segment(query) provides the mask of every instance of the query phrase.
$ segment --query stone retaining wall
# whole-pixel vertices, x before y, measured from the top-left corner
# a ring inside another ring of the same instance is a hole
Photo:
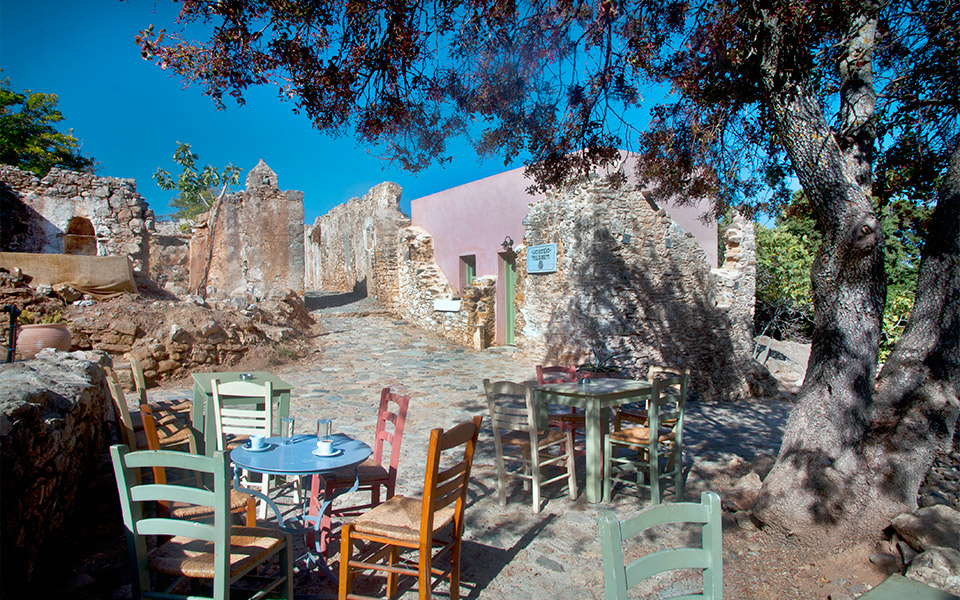
[[[71,521],[91,517],[74,512],[78,491],[82,493],[104,448],[104,430],[108,404],[101,365],[110,363],[105,354],[80,352],[68,353],[46,350],[33,360],[0,365],[0,478],[4,487],[0,499],[0,548],[3,571],[1,596],[7,596],[28,589],[36,567],[44,562],[61,560],[57,553],[57,541],[70,534]]]
[[[136,192],[136,180],[106,177],[54,168],[41,179],[31,172],[0,164],[0,193],[3,197],[2,219],[4,223],[18,223],[18,227],[3,227],[0,236],[0,247],[8,251],[43,253],[69,253],[108,256],[130,255],[135,274],[145,274],[149,271],[148,229],[152,227],[154,215],[141,195]]]

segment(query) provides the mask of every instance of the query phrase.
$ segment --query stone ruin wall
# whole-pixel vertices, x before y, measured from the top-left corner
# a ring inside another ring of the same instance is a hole
[[[435,310],[434,300],[456,300],[457,294],[435,262],[432,238],[425,230],[412,226],[399,207],[402,190],[396,183],[385,182],[376,186],[361,198],[356,198],[336,207],[307,227],[304,234],[306,254],[306,287],[369,296],[395,314],[424,329],[432,331],[463,345],[484,347],[492,343],[494,322],[494,281],[478,279],[464,294],[459,311]]]
[[[70,531],[71,522],[84,516],[75,512],[79,493],[83,493],[90,478],[95,476],[103,447],[108,402],[102,365],[110,363],[103,353],[67,353],[45,350],[36,359],[0,365],[0,479],[3,483],[3,493],[0,499],[0,543],[4,573],[0,593],[4,596],[23,595],[35,578],[43,576],[42,566],[57,561]]]
[[[2,197],[0,247],[11,252],[52,253],[71,253],[110,256],[130,255],[135,275],[146,275],[149,271],[148,231],[153,225],[154,215],[141,195],[136,192],[136,180],[106,177],[54,168],[42,179],[31,172],[0,164],[0,193]],[[75,217],[87,219],[92,227],[92,237],[86,235],[74,237],[68,227]]]
[[[748,394],[745,372],[752,336],[752,283],[747,285],[752,245],[745,223],[739,222],[739,235],[728,236],[728,244],[735,240],[742,252],[725,267],[738,271],[728,277],[712,272],[698,243],[634,188],[615,190],[597,181],[587,186],[562,193],[552,193],[529,210],[525,241],[517,260],[517,348],[549,364],[577,364],[591,360],[594,346],[604,355],[626,353],[614,360],[633,377],[645,378],[649,364],[689,366],[694,373],[693,389],[703,399],[734,399]],[[549,274],[526,274],[526,247],[557,242],[557,272]]]
[[[186,218],[172,221],[156,221],[148,238],[150,261],[150,278],[163,289],[177,296],[184,296],[190,293],[189,284],[189,267],[190,263],[189,248],[193,225]]]
[[[262,160],[248,173],[245,191],[228,195],[205,217],[199,218],[190,243],[189,288],[194,291],[201,287],[208,260],[210,265],[205,284],[207,298],[247,298],[254,301],[290,290],[302,292],[304,281],[304,259],[303,234],[304,212],[302,191],[280,191],[277,176]]]
[[[392,304],[393,311],[422,329],[432,331],[452,341],[468,347],[483,348],[492,344],[495,324],[494,302],[495,298],[495,279],[487,277],[476,278],[460,299],[460,310],[436,310],[435,301],[453,300],[458,298],[457,291],[447,279],[435,261],[432,236],[421,227],[411,226],[399,231],[400,249],[398,276],[398,293]]]
[[[402,190],[396,183],[385,182],[376,186],[361,198],[354,198],[334,208],[327,214],[317,218],[312,226],[307,227],[304,234],[306,254],[306,277],[305,286],[309,289],[319,289],[357,294],[377,299],[388,305],[397,294],[397,230],[409,224],[409,220],[401,211],[399,206]]]

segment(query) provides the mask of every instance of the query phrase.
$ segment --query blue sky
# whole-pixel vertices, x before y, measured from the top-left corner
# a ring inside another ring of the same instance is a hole
[[[472,148],[464,142],[454,145],[454,162],[412,175],[377,158],[376,148],[360,148],[352,137],[332,138],[312,129],[307,118],[293,114],[291,102],[279,102],[272,87],[249,91],[243,108],[228,101],[226,111],[217,111],[212,101],[195,86],[185,89],[179,79],[142,58],[133,36],[149,25],[174,29],[178,6],[167,0],[0,0],[0,67],[15,89],[57,94],[64,119],[59,129],[72,128],[85,153],[100,161],[99,175],[136,179],[138,191],[158,215],[168,214],[171,193],[160,190],[151,176],[158,166],[178,173],[171,159],[178,141],[190,143],[202,163],[219,167],[231,162],[247,173],[262,158],[278,175],[281,189],[303,191],[307,223],[383,181],[394,181],[403,187],[402,209],[408,214],[410,200],[522,165],[505,165],[497,157],[480,163]]]

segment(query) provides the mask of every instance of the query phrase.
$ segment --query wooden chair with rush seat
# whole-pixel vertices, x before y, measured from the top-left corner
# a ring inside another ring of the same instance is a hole
[[[431,431],[422,499],[396,495],[343,526],[341,532],[339,600],[367,598],[353,594],[354,579],[358,572],[369,570],[386,572],[386,590],[389,598],[397,595],[400,575],[417,576],[420,600],[430,600],[435,576],[449,580],[449,597],[453,600],[459,599],[460,573],[460,559],[468,485],[482,417],[476,415],[472,420],[458,425],[448,431],[438,428]],[[438,558],[449,553],[449,569],[437,569]],[[354,555],[357,542],[367,543],[367,547],[362,553]],[[402,560],[403,551],[413,551],[417,556]]]
[[[111,452],[129,553],[133,598],[229,599],[232,585],[241,580],[257,583],[264,594],[275,590],[284,598],[293,599],[292,542],[288,534],[272,529],[231,526],[230,493],[232,486],[232,473],[225,453],[217,451],[211,457],[174,451],[131,451],[124,445],[113,445]],[[169,481],[166,485],[140,484],[140,470],[176,468],[212,480],[213,490],[173,484]],[[148,518],[148,505],[161,502],[175,505],[179,503],[213,508],[213,523],[204,523],[162,516]],[[179,591],[187,579],[203,580],[213,588],[208,596]],[[279,571],[275,576],[261,577],[256,572],[275,557],[279,560]],[[173,536],[151,551],[147,550],[146,536]],[[173,582],[157,586],[164,578]]]

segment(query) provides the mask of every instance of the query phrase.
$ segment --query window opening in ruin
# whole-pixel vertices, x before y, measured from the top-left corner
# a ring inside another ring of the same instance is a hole
[[[66,231],[64,235],[64,254],[95,256],[97,255],[97,242],[93,225],[89,219],[82,217],[72,217],[68,223]]]
[[[476,255],[465,255],[460,257],[460,293],[462,297],[464,292],[472,283],[476,277]]]

